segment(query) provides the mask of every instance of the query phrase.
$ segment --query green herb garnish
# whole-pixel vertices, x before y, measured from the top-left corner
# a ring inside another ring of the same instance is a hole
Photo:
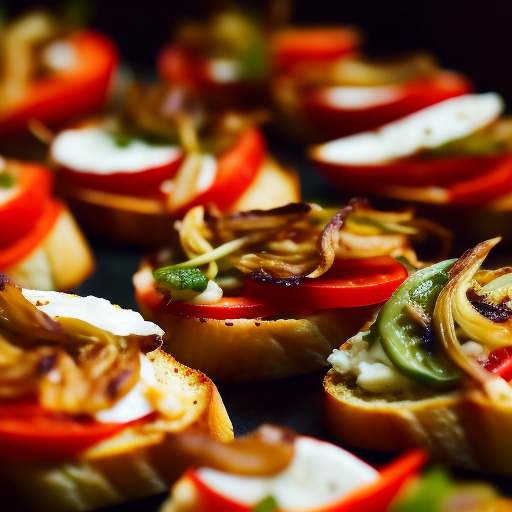
[[[1,171],[0,174],[0,188],[7,189],[12,187],[15,185],[16,181],[13,175],[7,171]]]
[[[277,510],[277,503],[274,497],[273,496],[269,496],[267,497],[257,504],[255,506],[252,510],[252,512],[273,512]]]
[[[154,271],[153,274],[154,279],[163,284],[171,290],[192,290],[198,292],[204,292],[208,285],[209,279],[204,275],[202,271],[197,268],[178,268],[175,266],[167,266]]]

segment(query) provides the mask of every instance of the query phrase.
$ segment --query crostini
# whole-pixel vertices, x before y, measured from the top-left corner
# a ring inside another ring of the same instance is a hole
[[[512,392],[509,382],[512,372],[509,289],[512,275],[510,266],[495,270],[479,270],[486,256],[499,239],[493,239],[480,244],[457,260],[447,260],[418,271],[402,284],[381,310],[369,331],[360,333],[348,341],[328,358],[333,367],[325,378],[325,425],[334,436],[346,443],[374,450],[400,451],[413,447],[424,447],[437,460],[482,471],[512,475],[512,446],[506,434],[512,426]]]
[[[281,71],[272,78],[271,87],[279,124],[283,133],[303,142],[323,142],[331,139],[373,129],[448,98],[470,93],[472,89],[471,81],[456,72],[441,70],[431,55],[419,52],[386,61],[372,61],[358,54],[344,55],[340,58],[310,60],[297,65],[295,69]],[[322,30],[318,30],[317,38],[322,39]]]
[[[0,158],[0,271],[8,274],[22,286],[48,290],[68,290],[77,286],[89,276],[95,268],[91,251],[81,231],[65,205],[51,196],[53,177],[49,169],[37,164]]]
[[[437,227],[412,218],[412,212],[379,212],[371,209],[364,200],[355,200],[339,212],[301,203],[264,211],[260,210],[224,215],[198,207],[191,209],[178,225],[181,249],[164,249],[143,261],[134,278],[136,298],[143,316],[162,326],[168,333],[164,338],[164,347],[179,360],[216,378],[230,380],[256,380],[273,379],[316,371],[326,365],[326,355],[370,319],[381,302],[386,300],[407,275],[405,267],[394,258],[402,255],[418,265],[416,255],[410,244],[411,239]],[[441,229],[441,239],[447,243],[449,236]]]
[[[208,103],[217,107],[221,105],[231,108],[247,108],[267,104],[266,81],[271,68],[267,53],[264,28],[253,18],[240,10],[228,7],[216,11],[201,21],[181,23],[177,28],[174,40],[163,48],[158,55],[157,68],[160,78],[170,84],[185,88],[188,92],[199,96]]]
[[[464,95],[444,101],[381,127],[375,131],[358,134],[313,147],[310,151],[310,156],[320,171],[336,185],[345,190],[353,190],[402,199],[441,204],[481,206],[498,197],[508,194],[512,187],[511,129],[510,120],[499,118],[505,106],[502,98],[494,92],[476,95]]]
[[[10,510],[82,511],[94,509],[165,491],[187,466],[175,448],[178,434],[202,432],[223,442],[233,438],[231,424],[221,399],[213,383],[200,372],[187,368],[159,349],[163,332],[158,326],[144,321],[138,313],[120,308],[103,299],[17,288],[5,275],[0,275],[0,354],[0,486],[3,506]]]
[[[0,40],[1,66],[0,95],[0,134],[18,134],[27,131],[29,124],[35,120],[46,126],[54,127],[95,111],[105,103],[118,62],[117,50],[113,42],[105,35],[93,30],[77,28],[74,24],[43,11],[34,11],[7,25],[2,32]]]
[[[264,136],[250,115],[231,112],[202,111],[204,103],[196,104],[199,115],[194,106],[185,111],[187,100],[178,90],[157,87],[150,90],[137,89],[133,118],[129,119],[107,119],[85,123],[58,133],[50,145],[50,159],[55,169],[58,188],[83,226],[91,231],[114,240],[157,246],[171,242],[173,234],[172,220],[179,218],[192,206],[213,203],[223,212],[246,210],[258,207],[269,208],[300,199],[299,179],[295,172],[280,165],[269,155]],[[160,114],[165,104],[174,106],[166,115]]]
[[[465,95],[439,103],[381,127],[377,130],[339,139],[311,148],[310,156],[317,169],[344,193],[348,191],[392,198],[413,206],[422,214],[442,221],[474,244],[482,239],[504,234],[506,243],[510,242],[506,227],[509,221],[512,201],[512,123],[507,117],[499,117],[505,107],[501,97],[494,93]]]
[[[425,454],[419,450],[413,451],[388,465],[379,471],[336,445],[309,437],[301,436],[265,424],[254,433],[222,447],[227,461],[234,460],[239,464],[224,468],[208,466],[195,466],[187,471],[172,488],[170,497],[159,512],[248,512],[256,510],[268,510],[273,512],[306,510],[312,512],[326,512],[335,510],[341,512],[361,511],[384,512],[399,490],[417,476],[426,459]],[[244,463],[248,465],[251,459],[267,458],[269,464],[275,456],[280,462],[285,445],[291,445],[291,459],[281,468],[267,467],[257,475],[248,475]],[[266,451],[262,450],[261,438],[266,440]]]

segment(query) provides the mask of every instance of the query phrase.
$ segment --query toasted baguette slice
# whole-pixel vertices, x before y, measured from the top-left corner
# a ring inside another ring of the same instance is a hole
[[[172,227],[173,219],[167,211],[163,201],[121,195],[68,184],[59,184],[60,192],[67,200],[74,214],[85,229],[103,237],[129,243],[152,246],[161,246],[173,242],[174,231]],[[266,159],[254,181],[232,207],[232,211],[239,211],[257,208],[270,208],[300,200],[300,188],[298,176],[293,172],[280,166],[274,160]]]
[[[66,206],[62,204],[60,208],[60,212],[52,228],[46,236],[34,250],[19,262],[1,270],[21,287],[45,290],[55,290],[64,291],[69,290],[77,286],[82,282],[93,272],[95,267],[93,257],[86,240],[76,222]]]
[[[166,491],[188,466],[188,462],[174,453],[172,438],[174,432],[203,432],[221,441],[230,441],[233,437],[232,425],[216,387],[206,376],[181,364],[160,349],[147,355],[153,363],[157,380],[166,385],[170,395],[176,399],[178,406],[176,417],[165,422],[157,420],[143,424],[140,428],[128,427],[115,436],[97,444],[81,453],[76,459],[67,460],[3,462],[0,466],[0,491],[2,495],[2,510],[25,510],[63,512],[91,510]]]
[[[139,308],[144,318],[158,324],[165,331],[163,348],[183,363],[200,370],[215,379],[240,381],[251,380],[267,380],[314,372],[327,366],[327,358],[335,347],[358,331],[364,324],[372,319],[379,305],[354,308],[345,308],[303,312],[281,318],[263,319],[237,319],[227,320],[205,319],[173,315],[150,307],[136,294]]]
[[[398,400],[392,395],[376,395],[365,391],[352,380],[331,369],[324,380],[324,419],[326,427],[333,436],[345,443],[366,449],[389,451],[401,451],[415,447],[425,448],[435,460],[467,468],[512,476],[512,444],[509,437],[512,427],[512,402],[504,400],[500,402],[492,401],[480,391],[467,389],[450,392],[438,392],[426,389],[424,394],[415,398]]]

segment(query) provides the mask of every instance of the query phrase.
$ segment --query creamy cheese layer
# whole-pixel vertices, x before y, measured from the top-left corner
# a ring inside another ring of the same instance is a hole
[[[236,60],[232,59],[223,59],[218,58],[208,60],[208,73],[215,82],[222,83],[233,83],[240,79],[241,73],[240,63]]]
[[[332,444],[307,437],[299,436],[295,441],[295,453],[290,465],[278,475],[271,477],[251,477],[229,474],[208,468],[201,468],[196,472],[201,480],[221,494],[247,506],[253,506],[270,496],[275,499],[280,510],[300,511],[332,503],[358,488],[379,479],[379,473],[374,469],[348,452]]]
[[[328,361],[336,371],[342,374],[355,376],[359,386],[368,391],[378,393],[384,393],[407,388],[411,385],[411,381],[400,373],[393,365],[385,353],[379,340],[377,340],[370,345],[363,338],[368,332],[361,332],[349,340],[352,348],[336,350],[328,357]]]
[[[402,88],[398,86],[338,86],[325,88],[321,94],[322,100],[327,104],[335,108],[347,110],[361,110],[379,106],[394,102],[404,97],[404,92]]]
[[[56,70],[64,70],[72,67],[76,64],[77,58],[76,51],[72,44],[64,40],[58,40],[51,43],[44,48],[42,55],[43,62],[49,67]]]
[[[488,125],[498,118],[504,107],[503,99],[493,92],[479,95],[465,95],[449,99],[421,110],[375,130],[338,139],[314,148],[315,158],[324,162],[342,164],[377,164],[413,155],[424,149],[435,148],[453,140],[467,136]]]
[[[169,145],[151,145],[140,139],[135,138],[129,141],[126,146],[119,146],[112,135],[105,130],[98,127],[85,127],[87,128],[65,130],[57,135],[51,144],[51,157],[60,165],[77,172],[101,174],[108,174],[117,172],[134,173],[153,168],[161,167],[170,164],[182,156],[181,148]]]
[[[60,317],[73,318],[87,322],[99,328],[120,336],[126,336],[130,334],[143,335],[163,335],[164,331],[154,323],[145,321],[139,313],[129,310],[124,310],[104,299],[92,296],[82,297],[59,292],[22,289],[24,297],[38,308],[56,321]],[[160,394],[160,386],[156,378],[153,366],[147,357],[140,353],[141,367],[139,381],[126,395],[110,408],[96,413],[95,418],[101,422],[125,423],[145,416],[155,410],[147,396],[154,390]]]
[[[64,317],[78,319],[119,336],[138,335],[158,335],[163,336],[164,331],[154,323],[144,320],[140,314],[131,310],[123,309],[118,306],[111,304],[108,300],[92,296],[83,297],[59,292],[22,289],[24,297],[53,319]]]

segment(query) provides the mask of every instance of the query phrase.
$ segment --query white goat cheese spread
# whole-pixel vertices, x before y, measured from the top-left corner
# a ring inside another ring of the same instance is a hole
[[[352,345],[351,349],[344,349],[336,350],[329,356],[328,361],[336,371],[342,374],[348,374],[357,377],[357,384],[368,391],[376,393],[383,393],[391,391],[398,390],[408,387],[411,383],[410,379],[401,374],[393,365],[385,353],[378,339],[370,345],[363,338],[368,332],[361,332],[349,340]]]
[[[58,134],[53,141],[50,149],[52,158],[60,165],[76,172],[103,174],[109,174],[117,172],[134,173],[148,169],[161,167],[170,164],[182,156],[181,148],[169,145],[151,145],[140,139],[136,138],[129,141],[126,146],[120,147],[110,133],[100,127],[87,127],[78,129],[69,129]]]
[[[331,444],[308,437],[298,436],[295,441],[295,452],[290,465],[278,475],[271,477],[252,477],[229,474],[208,468],[199,468],[196,473],[202,481],[222,495],[248,506],[252,506],[270,496],[275,499],[280,510],[307,510],[334,502],[357,488],[371,483],[379,478],[379,473],[373,468],[343,449]]]
[[[335,87],[328,87],[322,90],[321,94],[321,98],[325,103],[334,108],[346,110],[361,110],[376,107],[397,101],[404,97],[404,92],[402,88],[398,86],[337,86]]]
[[[212,59],[208,61],[208,73],[215,82],[222,83],[230,83],[235,82],[240,79],[241,73],[240,64],[237,60],[229,59]]]
[[[77,60],[77,57],[75,49],[72,44],[67,41],[62,40],[58,40],[51,43],[44,48],[42,56],[43,62],[49,67],[55,70],[63,70],[68,69],[74,66]]]
[[[501,97],[495,93],[465,95],[449,99],[433,105],[388,124],[376,130],[341,138],[316,147],[314,151],[316,159],[328,163],[363,165],[364,164],[377,164],[400,158],[408,157],[424,149],[435,148],[453,140],[467,136],[488,125],[499,117],[504,108],[504,103]]]

